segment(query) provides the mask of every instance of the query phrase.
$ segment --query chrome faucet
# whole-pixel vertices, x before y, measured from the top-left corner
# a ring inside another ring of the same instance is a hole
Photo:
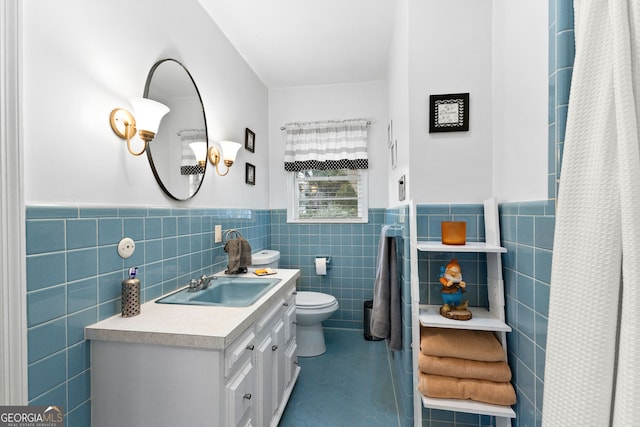
[[[214,278],[216,277],[212,276],[207,277],[206,275],[202,275],[199,279],[191,279],[189,282],[189,286],[188,291],[190,292],[194,292],[202,290],[207,289],[210,285],[211,280],[216,279]]]

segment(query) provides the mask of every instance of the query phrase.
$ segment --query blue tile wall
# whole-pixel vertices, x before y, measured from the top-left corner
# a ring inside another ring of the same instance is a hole
[[[121,283],[129,267],[138,266],[143,303],[176,289],[191,278],[224,270],[228,260],[222,244],[213,244],[213,225],[221,224],[223,230],[238,229],[249,241],[254,251],[270,247],[270,212],[266,210],[234,209],[101,208],[54,206],[28,206],[26,213],[28,364],[28,398],[31,405],[62,405],[65,409],[67,427],[90,425],[90,345],[84,338],[84,327],[120,312]],[[136,250],[131,258],[124,260],[117,255],[117,244],[124,236],[136,240]]]
[[[573,11],[573,0],[550,0],[549,5],[549,142],[549,199],[556,199],[560,176],[569,99],[570,87],[575,53]]]
[[[385,216],[385,224],[391,226],[396,242],[398,261],[398,278],[401,289],[402,321],[402,350],[394,352],[390,361],[392,378],[396,392],[396,406],[398,410],[398,416],[402,427],[408,427],[413,426],[413,386],[412,349],[410,344],[412,339],[411,292],[410,240],[409,215],[409,205],[387,210]]]
[[[516,389],[518,403],[515,407],[517,416],[514,425],[519,426],[528,426],[541,425],[542,404],[544,381],[545,351],[546,345],[553,239],[555,228],[555,200],[534,202],[501,204],[500,209],[500,219],[502,232],[502,244],[508,251],[503,258],[506,301],[506,319],[513,331],[507,335],[509,363],[513,372],[513,383]]]
[[[329,327],[363,330],[363,301],[373,298],[373,294],[379,237],[385,218],[385,209],[369,209],[369,220],[368,224],[330,224],[286,223],[286,210],[271,210],[271,247],[281,252],[280,266],[284,268],[297,268],[301,270],[301,276],[298,283],[300,290],[323,292],[335,296],[339,303],[339,308],[323,325]],[[324,277],[315,274],[315,256],[331,256],[331,266]]]
[[[573,11],[573,0],[549,0],[549,136],[548,140],[549,158],[549,199],[545,201],[504,204],[500,206],[500,216],[503,244],[509,251],[502,257],[505,283],[507,323],[513,328],[513,332],[508,334],[509,348],[509,361],[514,373],[513,382],[517,393],[516,418],[513,426],[540,426],[544,391],[544,375],[550,283],[555,223],[555,203],[560,179],[572,73],[575,53]]]

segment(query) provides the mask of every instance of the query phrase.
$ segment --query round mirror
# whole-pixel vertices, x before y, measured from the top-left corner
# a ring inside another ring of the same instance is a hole
[[[178,61],[171,59],[165,59],[156,63],[149,72],[143,97],[163,103],[170,108],[170,112],[164,117],[154,139],[149,144],[146,151],[154,175],[162,190],[170,197],[176,200],[188,200],[196,194],[201,186],[206,169],[206,154],[208,147],[207,130],[203,104],[195,82],[186,68]]]

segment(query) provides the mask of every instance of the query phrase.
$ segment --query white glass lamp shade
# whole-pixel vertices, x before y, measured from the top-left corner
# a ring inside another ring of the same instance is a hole
[[[157,133],[161,120],[170,110],[168,107],[163,104],[153,100],[145,98],[132,98],[129,102],[132,104],[136,121],[136,126],[138,130],[150,132],[154,134]]]
[[[221,151],[222,151],[221,155],[225,162],[235,162],[236,157],[237,153],[241,146],[241,144],[236,142],[230,141],[220,141]]]
[[[194,142],[189,144],[190,147],[194,154],[199,165],[204,166],[206,162],[207,156],[207,145],[204,141]]]
[[[198,162],[202,162],[206,161],[207,151],[207,145],[206,143],[202,141],[197,141],[199,142],[194,142],[189,144],[190,148],[194,152],[196,159]]]

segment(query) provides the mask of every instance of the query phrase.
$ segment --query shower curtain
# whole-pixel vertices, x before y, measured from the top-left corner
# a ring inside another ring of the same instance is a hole
[[[631,426],[640,423],[640,333],[640,157],[638,135],[640,103],[640,5],[638,0],[574,0],[576,51],[557,209],[550,297],[542,426]]]

